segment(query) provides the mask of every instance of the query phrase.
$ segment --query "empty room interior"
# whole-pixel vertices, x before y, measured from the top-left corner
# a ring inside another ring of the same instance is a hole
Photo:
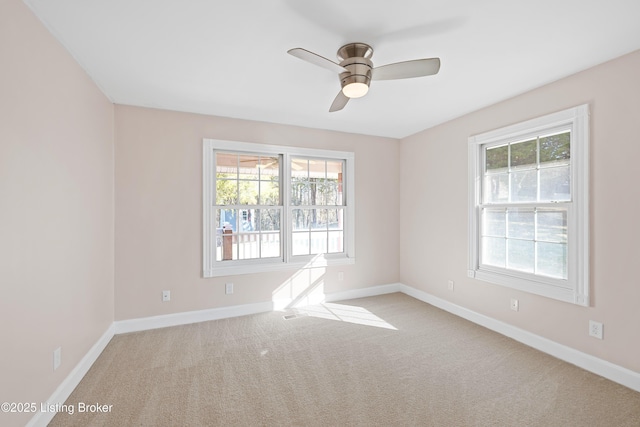
[[[635,0],[510,2],[501,0],[304,2],[292,0],[264,2],[0,0],[0,356],[1,426],[128,425],[617,425],[640,426],[640,286],[632,273],[640,257],[637,176],[640,153],[640,3]]]

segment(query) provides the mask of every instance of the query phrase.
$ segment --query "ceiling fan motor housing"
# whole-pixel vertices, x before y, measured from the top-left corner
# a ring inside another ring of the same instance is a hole
[[[369,86],[372,74],[372,62],[367,59],[358,57],[346,59],[339,64],[350,71],[344,72],[340,74],[341,86],[342,87],[352,83],[363,83]]]
[[[370,84],[372,73],[373,64],[370,59],[373,53],[373,49],[369,45],[362,43],[351,43],[341,47],[337,53],[337,58],[341,61],[339,65],[349,70],[340,74],[341,88],[353,83],[360,83],[364,84],[368,87]]]
[[[373,51],[372,47],[364,43],[350,43],[341,47],[337,52],[337,56],[340,61],[350,58],[358,57],[368,59],[372,58]]]

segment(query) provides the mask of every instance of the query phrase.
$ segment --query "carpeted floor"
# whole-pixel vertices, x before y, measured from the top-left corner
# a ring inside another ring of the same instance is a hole
[[[424,426],[640,426],[640,394],[400,293],[334,303],[285,313],[275,312],[115,336],[65,404],[75,408],[74,414],[58,413],[49,426]],[[78,412],[81,403],[111,405],[109,413]],[[282,317],[287,314],[298,314],[287,320]]]

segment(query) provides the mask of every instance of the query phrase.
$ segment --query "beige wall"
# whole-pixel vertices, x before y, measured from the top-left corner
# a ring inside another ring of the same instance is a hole
[[[292,271],[202,279],[202,138],[209,138],[279,145],[290,145],[355,152],[356,240],[356,264],[296,275],[296,286],[300,287],[307,277],[323,283],[325,293],[397,282],[399,275],[399,238],[397,234],[399,173],[399,145],[397,140],[216,117],[116,105],[115,115],[116,131],[116,237],[115,242],[116,264],[116,289],[115,293],[116,321],[164,314],[271,301],[275,298],[296,297],[297,291],[291,293],[287,283],[298,272]],[[224,282],[233,282],[235,287],[233,295],[224,295]],[[162,303],[161,290],[171,290],[171,301]],[[338,281],[338,271],[344,272],[344,281]]]
[[[113,106],[65,50],[61,47],[21,1],[3,0],[0,4],[0,365],[0,402],[45,402],[113,322],[113,290],[114,277],[113,236]],[[33,414],[0,414],[0,425],[24,425]],[[62,366],[53,372],[53,350],[62,346]]]
[[[638,209],[640,204],[637,182],[640,143],[638,121],[640,117],[640,51],[623,57],[404,139],[401,143],[401,261],[400,266],[402,282],[475,311],[640,373],[640,285],[634,271],[640,257]],[[591,278],[592,306],[586,308],[508,289],[466,277],[467,261],[467,138],[472,135],[581,104],[589,102],[591,113]],[[604,339],[600,341],[588,336],[588,319],[604,322]],[[520,299],[520,312],[514,312],[509,309],[509,298]],[[454,293],[447,290],[447,280],[455,280]]]

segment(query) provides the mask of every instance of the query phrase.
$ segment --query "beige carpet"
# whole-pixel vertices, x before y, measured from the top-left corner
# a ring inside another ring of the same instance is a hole
[[[65,404],[75,407],[75,414],[58,413],[50,426],[479,426],[640,426],[640,394],[402,294],[392,294],[334,303],[306,310],[293,319],[284,320],[282,311],[115,336]],[[111,412],[102,414],[77,412],[79,403],[112,405]]]

